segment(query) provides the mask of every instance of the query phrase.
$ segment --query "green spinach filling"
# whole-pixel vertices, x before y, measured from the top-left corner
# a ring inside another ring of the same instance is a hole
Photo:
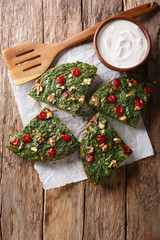
[[[105,114],[120,121],[129,125],[135,128],[137,124],[144,107],[147,102],[149,98],[154,85],[153,82],[138,78],[124,77],[120,77],[122,78],[115,79],[104,85],[93,94],[89,102],[89,105],[100,112]]]
[[[93,119],[89,123],[85,131],[83,139],[81,143],[81,154],[83,166],[87,176],[92,183],[96,184],[100,183],[103,179],[111,174],[115,167],[116,167],[130,155],[132,151],[124,142],[102,114],[97,113]]]
[[[78,149],[79,143],[69,129],[48,109],[44,108],[36,117],[31,120],[29,124],[25,127],[17,134],[14,137],[7,145],[6,147],[19,156],[26,159],[36,161],[51,161],[61,159],[69,155]]]
[[[93,79],[96,73],[97,69],[95,66],[80,62],[76,63],[69,63],[58,66],[49,70],[37,80],[34,86],[29,93],[29,95],[39,101],[44,102],[50,105],[55,106],[60,109],[79,115],[85,98],[88,92]]]

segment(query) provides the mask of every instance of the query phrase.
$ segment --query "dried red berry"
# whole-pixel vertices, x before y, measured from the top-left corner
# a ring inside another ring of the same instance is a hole
[[[119,79],[114,79],[112,82],[113,85],[117,87],[118,87],[122,84],[121,83]]]
[[[18,146],[20,143],[19,139],[15,138],[14,138],[11,143],[13,146]]]
[[[143,107],[144,104],[142,99],[139,98],[135,100],[135,105],[139,107]]]
[[[65,90],[63,94],[66,99],[68,99],[70,95],[68,91],[69,90]]]
[[[149,87],[147,85],[144,89],[144,91],[148,94],[150,94],[152,91],[153,90]]]
[[[122,147],[123,152],[128,153],[132,152],[132,150],[129,146],[125,145]]]
[[[74,69],[72,72],[72,76],[77,77],[78,77],[82,74],[81,73],[79,69]]]
[[[97,141],[99,141],[101,143],[105,143],[105,136],[103,135],[98,135],[97,137]]]
[[[115,108],[115,112],[118,114],[116,115],[122,115],[124,112],[124,108],[120,106],[118,106]]]
[[[62,140],[67,142],[68,141],[69,141],[71,137],[69,136],[71,135],[66,134],[62,134],[61,136]]]
[[[56,153],[56,150],[52,148],[51,147],[48,151],[48,155],[51,157],[52,156]]]
[[[86,161],[89,162],[89,163],[94,161],[94,157],[92,155],[88,155],[86,158]]]
[[[116,96],[115,95],[111,95],[107,97],[107,101],[112,104],[114,104],[117,100]]]
[[[22,138],[24,142],[29,143],[32,141],[32,137],[27,133],[24,133],[23,137]]]
[[[63,85],[64,85],[66,81],[64,77],[62,76],[61,76],[56,79],[56,80],[58,84]]]
[[[41,112],[38,114],[38,118],[41,120],[43,120],[47,119],[47,113],[45,112]]]

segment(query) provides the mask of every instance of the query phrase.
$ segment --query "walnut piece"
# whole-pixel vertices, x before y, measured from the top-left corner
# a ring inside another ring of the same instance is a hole
[[[87,154],[90,154],[94,152],[94,147],[90,146],[88,148],[89,150]]]
[[[72,85],[68,90],[69,93],[72,92],[76,91],[77,89],[76,85]]]
[[[111,93],[115,93],[118,89],[117,87],[112,87],[110,90]]]
[[[71,72],[68,76],[68,78],[71,78],[72,77],[72,73]]]
[[[37,152],[37,147],[31,147],[31,149],[32,151]]]
[[[44,90],[43,86],[40,84],[40,79],[39,79],[37,80],[36,81],[34,87],[36,90],[37,88],[37,95],[39,95],[41,91],[42,93]]]
[[[65,109],[66,109],[66,105],[64,104],[60,106],[60,108]]]
[[[79,98],[79,102],[82,104],[83,104],[85,97],[86,96],[81,96],[83,97]]]
[[[39,93],[41,92],[45,91],[44,90],[43,86],[39,84],[37,87],[37,95],[41,94]]]
[[[142,107],[136,106],[134,108],[135,111],[139,111],[141,108]]]
[[[55,141],[54,137],[52,137],[48,139],[48,143],[52,146],[55,146],[56,145],[56,141]]]
[[[91,100],[98,109],[100,106],[100,100],[93,97],[92,98]]]
[[[63,85],[58,84],[57,83],[56,88],[59,88],[63,90],[65,89],[65,86]]]
[[[118,144],[119,143],[123,142],[122,141],[122,139],[118,138],[113,138],[113,141]]]
[[[88,79],[84,79],[83,81],[84,85],[91,85],[92,80],[89,78]]]
[[[38,142],[41,143],[44,141],[44,137],[38,133],[37,132],[37,136],[36,137]]]
[[[97,121],[96,118],[92,118],[89,123],[89,125],[97,126],[95,125],[97,125]]]
[[[133,79],[127,79],[128,84],[130,87],[138,85],[137,84],[137,80]]]
[[[106,128],[105,127],[105,125],[100,122],[99,122],[98,126],[102,129]]]
[[[104,152],[107,152],[108,150],[108,146],[105,144],[102,148],[103,153]]]
[[[55,104],[56,100],[55,98],[55,94],[53,92],[51,95],[47,97],[47,101],[49,101],[51,103]]]
[[[130,90],[130,93],[129,91],[127,95],[126,93],[126,97],[132,96],[131,95],[132,92]]]
[[[121,116],[123,117],[119,117],[119,120],[123,121],[127,121],[127,116]]]
[[[65,90],[65,86],[64,85],[60,87],[62,88],[60,89]]]
[[[36,89],[37,87],[40,83],[41,80],[39,79],[37,79],[34,86]]]
[[[103,151],[104,152],[106,152],[112,149],[112,145],[110,142],[108,145],[104,143],[101,144],[96,146],[97,147]]]
[[[97,121],[95,117],[93,117],[90,121],[88,125],[85,130],[84,134],[88,134],[88,130],[90,126],[91,125],[96,126],[97,125]]]
[[[51,118],[53,116],[51,111],[47,112],[47,119]]]
[[[112,160],[109,166],[108,167],[108,168],[117,167],[118,165],[118,163],[114,160]]]

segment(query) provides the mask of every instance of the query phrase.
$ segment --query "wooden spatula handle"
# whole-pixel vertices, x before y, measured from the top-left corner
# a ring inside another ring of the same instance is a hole
[[[70,47],[91,37],[95,34],[96,29],[98,28],[100,24],[104,22],[103,20],[102,22],[98,23],[87,29],[76,35],[75,36],[60,43],[58,43],[56,44],[59,49],[59,51],[63,51],[62,50]],[[138,7],[133,8],[129,10],[122,12],[115,16],[123,16],[135,18],[139,17],[151,12],[155,11],[159,7],[157,3],[155,1],[151,6],[151,3],[145,4]]]

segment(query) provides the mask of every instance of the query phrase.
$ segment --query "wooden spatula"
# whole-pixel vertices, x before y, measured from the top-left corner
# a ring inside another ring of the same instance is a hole
[[[44,73],[48,68],[57,54],[61,52],[61,51],[74,45],[93,36],[97,28],[102,22],[101,22],[85,30],[73,37],[67,40],[55,44],[33,43],[27,43],[16,46],[2,51],[3,56],[14,81],[16,85],[21,85],[26,83],[38,77]],[[158,8],[158,4],[156,3],[151,4],[146,4],[121,13],[116,16],[124,16],[136,18],[144,15],[153,11]]]

